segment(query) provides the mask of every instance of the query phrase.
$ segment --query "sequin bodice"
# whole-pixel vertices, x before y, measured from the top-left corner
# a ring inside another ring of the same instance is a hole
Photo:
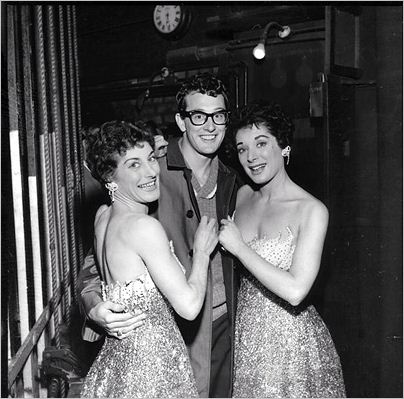
[[[248,244],[255,252],[270,263],[275,266],[283,270],[289,270],[291,266],[295,247],[293,243],[294,235],[288,226],[285,230],[287,234],[283,238],[281,231],[275,238],[270,238],[266,236],[253,238]],[[296,312],[296,309],[264,287],[253,275],[246,271],[243,276],[241,282],[241,289],[243,300],[239,306],[243,306],[243,302],[248,302],[247,297],[254,301],[263,301],[261,306],[270,307],[279,304],[291,312]],[[271,298],[270,303],[265,299]]]
[[[161,295],[150,276],[147,270],[134,280],[122,283],[123,282],[117,282],[108,284],[101,282],[102,297],[104,301],[108,300],[123,305],[126,312],[134,312],[139,309],[147,313],[149,317],[159,316],[172,311],[170,306]]]
[[[157,317],[163,320],[171,320],[172,309],[170,304],[166,300],[155,285],[146,267],[145,266],[144,272],[135,279],[131,281],[123,282],[115,282],[107,284],[102,280],[101,285],[102,301],[111,301],[123,305],[126,312],[134,312],[140,310],[147,313],[149,320]],[[172,255],[176,260],[178,265],[185,274],[185,270],[176,256],[172,241],[169,242]],[[168,319],[160,316],[166,315]]]
[[[233,397],[262,397],[285,398],[322,397],[345,397],[345,391],[339,358],[327,328],[313,306],[306,307],[300,306],[294,307],[267,289],[252,275],[245,270],[240,286],[236,319],[235,356],[233,391]],[[286,271],[291,267],[295,248],[293,232],[286,227],[287,234],[285,238],[280,234],[276,238],[256,237],[247,244],[262,257],[274,266]]]
[[[86,377],[81,396],[88,397],[176,398],[181,397],[198,397],[196,385],[185,344],[174,319],[173,311],[170,305],[155,285],[147,270],[135,280],[122,283],[102,284],[103,301],[108,300],[124,305],[125,311],[132,312],[139,309],[147,313],[147,318],[142,326],[138,327],[128,336],[121,340],[107,336],[102,348]]]
[[[294,237],[291,230],[288,226],[286,229],[287,235],[286,239],[282,239],[282,234],[280,231],[277,237],[271,238],[264,236],[262,238],[256,237],[247,244],[262,257],[274,265],[282,269],[287,270],[290,268],[295,248],[293,241]]]

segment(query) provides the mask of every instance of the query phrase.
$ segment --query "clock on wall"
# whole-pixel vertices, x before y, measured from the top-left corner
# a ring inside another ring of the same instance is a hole
[[[172,39],[178,39],[188,30],[191,20],[191,14],[190,9],[183,5],[156,5],[154,9],[153,15],[153,19],[154,25],[158,32],[165,37]]]

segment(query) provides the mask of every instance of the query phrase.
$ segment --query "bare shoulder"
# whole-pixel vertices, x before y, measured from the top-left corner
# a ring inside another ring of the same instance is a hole
[[[104,204],[102,205],[98,208],[98,209],[96,213],[96,217],[98,217],[105,213],[105,211],[109,210],[111,208],[108,205]]]
[[[253,193],[253,191],[250,185],[246,184],[245,184],[238,189],[237,196],[237,205],[241,204],[248,200],[249,198]]]
[[[297,191],[298,195],[298,209],[300,214],[304,220],[313,219],[313,218],[320,222],[328,223],[328,219],[329,215],[327,207],[324,203],[302,188],[298,187]]]
[[[98,209],[96,213],[95,220],[94,218],[95,223],[99,223],[97,222],[101,221],[107,217],[109,217],[110,209],[109,205],[103,204]]]
[[[124,225],[122,231],[126,232],[127,235],[131,237],[131,240],[136,239],[136,242],[141,243],[160,237],[165,234],[164,230],[160,222],[152,216],[146,215],[133,214],[125,218]]]
[[[159,221],[153,217],[145,214],[134,214],[126,217],[126,222],[127,228],[135,233],[140,236],[145,234],[153,233],[163,228],[162,227]]]

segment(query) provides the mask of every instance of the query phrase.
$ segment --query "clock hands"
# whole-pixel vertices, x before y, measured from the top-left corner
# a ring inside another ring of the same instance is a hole
[[[167,9],[166,16],[166,20],[167,28],[170,29],[170,14],[168,10]]]
[[[185,31],[188,27],[190,22],[190,17],[189,13],[186,8],[182,9],[181,5],[156,5],[154,11],[154,16],[153,14],[155,28],[166,37],[175,39],[180,37]]]

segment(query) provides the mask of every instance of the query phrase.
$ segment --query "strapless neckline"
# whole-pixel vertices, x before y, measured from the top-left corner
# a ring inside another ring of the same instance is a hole
[[[135,278],[123,281],[117,281],[119,280],[112,281],[108,283],[104,281],[100,281],[102,285],[106,285],[112,288],[117,286],[124,287],[128,286],[129,285],[138,281],[143,282],[147,276],[149,272],[145,271],[144,272],[135,277]]]
[[[279,231],[276,237],[271,237],[266,233],[265,232],[262,236],[256,235],[250,240],[246,242],[249,245],[255,242],[267,241],[269,242],[273,241],[276,242],[280,242],[282,237],[282,231]],[[286,226],[284,230],[286,230],[288,234],[288,236],[284,240],[285,242],[289,241],[289,242],[293,241],[294,237],[293,233],[290,227]]]

